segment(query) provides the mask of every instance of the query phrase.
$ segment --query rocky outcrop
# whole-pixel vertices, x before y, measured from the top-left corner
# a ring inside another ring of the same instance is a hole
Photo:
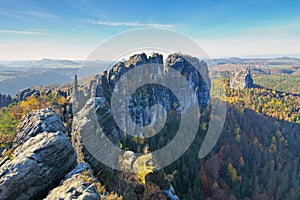
[[[169,190],[162,190],[163,193],[167,196],[169,200],[179,200],[178,196],[174,194],[176,193],[175,192],[173,186],[172,187],[171,185]]]
[[[40,95],[40,91],[33,88],[27,88],[22,90],[21,90],[18,92],[16,94],[14,98],[17,101],[26,101],[27,97],[34,96],[39,97]]]
[[[100,184],[97,180],[92,174],[90,168],[88,164],[84,162],[77,165],[78,166],[66,175],[64,180],[62,181],[61,181],[60,185],[52,190],[45,199],[46,200],[55,200],[62,199],[66,200],[79,199],[86,200],[84,199],[93,200],[101,200],[100,195],[97,190],[97,187],[101,186],[100,185]]]
[[[79,163],[83,162],[87,162],[91,165],[92,169],[96,172],[101,169],[101,164],[86,148],[83,144],[82,137],[86,136],[85,133],[92,133],[96,131],[99,126],[99,125],[96,124],[98,123],[96,115],[94,114],[95,110],[94,106],[93,105],[93,99],[90,99],[82,109],[74,117],[72,127],[72,144],[77,154],[77,162]]]
[[[5,107],[6,107],[10,104],[13,103],[13,100],[11,96],[10,95],[6,95],[0,94],[0,108]]]
[[[46,196],[49,190],[56,186],[64,176],[76,166],[76,154],[72,146],[65,133],[63,133],[65,130],[64,126],[59,116],[49,108],[30,113],[23,117],[18,128],[18,132],[11,148],[6,149],[4,153],[6,157],[2,158],[0,164],[0,199],[40,199]]]
[[[249,69],[246,68],[235,71],[230,77],[230,85],[232,88],[239,89],[253,88],[254,87],[253,80],[251,76],[250,69]]]
[[[87,84],[89,88],[82,89],[81,91],[90,90],[84,94],[91,94],[82,99],[78,91],[78,84],[75,80],[74,89],[75,95],[73,105],[84,105],[80,100],[84,100],[85,104],[82,108],[78,107],[77,112],[73,119],[72,143],[77,153],[77,158],[78,162],[88,162],[95,174],[103,170],[103,165],[99,160],[95,158],[95,152],[90,153],[96,149],[101,148],[101,154],[106,155],[102,152],[107,152],[107,158],[118,165],[119,157],[111,158],[112,152],[109,151],[113,148],[108,148],[108,144],[101,144],[96,141],[91,140],[83,142],[83,138],[86,138],[93,134],[101,137],[105,134],[114,145],[119,146],[119,141],[125,133],[117,126],[111,111],[111,98],[113,90],[122,76],[130,70],[145,64],[153,65],[153,64],[165,65],[162,69],[154,68],[149,71],[144,71],[145,74],[149,74],[155,80],[155,74],[163,75],[169,71],[175,70],[180,73],[189,83],[195,92],[196,96],[190,96],[186,95],[186,88],[179,88],[184,99],[184,103],[185,109],[189,107],[190,103],[197,102],[200,108],[206,108],[210,99],[210,81],[208,77],[208,71],[206,63],[195,58],[178,54],[172,54],[168,56],[164,64],[162,55],[158,54],[154,54],[148,58],[146,54],[137,54],[130,57],[129,60],[115,64],[109,71],[105,71],[99,75],[95,76],[91,84]],[[153,86],[148,86],[132,95],[131,101],[129,104],[130,113],[133,121],[140,125],[147,125],[156,121],[156,116],[163,116],[165,113],[159,110],[154,110],[154,117],[150,119],[150,108],[155,104],[160,104],[168,111],[174,110],[176,113],[178,108],[173,103],[179,101],[168,88],[155,85]],[[120,166],[136,173],[136,163],[141,160],[135,158],[133,152],[127,152]],[[159,179],[156,177],[163,177],[162,173],[160,174],[153,173],[149,178],[151,180]],[[126,125],[131,118],[127,116],[121,117]],[[161,181],[164,188],[157,184],[162,189],[167,189],[171,186]],[[85,145],[88,142],[90,149],[88,150]],[[160,181],[152,181],[152,183],[157,183]],[[90,146],[93,142],[96,146]],[[125,114],[120,111],[120,115]],[[89,98],[88,102],[84,99]],[[142,78],[137,76],[136,79]],[[152,70],[160,70],[158,71],[150,71]]]
[[[18,132],[13,143],[13,147],[18,147],[16,146],[20,145],[26,141],[30,138],[35,136],[43,132],[56,132],[58,131],[65,132],[66,130],[59,115],[58,115],[50,108],[46,108],[48,109],[42,109],[35,112],[34,113],[30,113],[24,116],[21,121],[18,128]]]
[[[57,132],[44,132],[30,138],[25,142],[16,148],[11,155],[12,159],[11,161],[7,161],[0,167],[0,199],[6,200],[13,199],[15,200],[20,199],[39,199],[45,196],[49,190],[59,183],[60,180],[71,170],[76,166],[76,155],[72,147],[65,134],[59,131]]]
[[[205,108],[207,105],[210,99],[210,82],[208,68],[207,64],[202,60],[200,62],[198,58],[197,58],[189,56],[185,56],[180,54],[172,54],[167,57],[165,65],[165,71],[169,68],[175,69],[176,71],[180,71],[181,75],[186,77],[186,78],[189,82],[191,86],[195,91],[197,95],[196,101],[197,99],[201,108]],[[186,98],[192,99],[192,97],[188,97]],[[185,100],[185,102],[187,101],[189,100]]]
[[[94,157],[82,146],[82,134],[85,133],[95,131],[100,124],[101,129],[105,134],[114,144],[118,145],[120,137],[124,134],[117,125],[111,112],[111,107],[110,102],[113,89],[124,73],[134,68],[144,64],[158,64],[163,65],[163,59],[162,55],[156,53],[149,57],[145,54],[137,54],[130,57],[129,60],[115,64],[112,69],[101,74],[95,77],[96,81],[92,80],[96,87],[88,86],[95,90],[88,93],[95,95],[87,101],[78,94],[78,84],[76,78],[74,84],[74,104],[78,106],[84,104],[79,100],[84,100],[85,106],[77,109],[77,113],[73,119],[72,143],[78,155],[78,162],[87,161],[95,171],[100,170],[94,168],[94,163],[89,161]],[[151,75],[162,74],[171,68],[180,72],[182,76],[188,80],[191,86],[196,92],[197,96],[193,97],[187,95],[183,95],[186,109],[192,101],[198,101],[200,107],[205,108],[209,102],[210,96],[209,90],[210,88],[210,81],[208,77],[208,69],[205,61],[200,61],[196,58],[179,54],[172,54],[167,57],[164,70],[155,72],[145,72]],[[174,108],[174,102],[178,101],[172,92],[167,88],[156,86],[147,88],[139,94],[134,94],[129,105],[133,120],[138,124],[143,125],[150,124],[150,109],[153,104],[157,103],[165,107],[168,111]],[[130,117],[124,116],[124,124],[129,124]],[[164,114],[161,110],[156,110],[155,115]],[[182,95],[186,93],[186,88],[180,88]],[[151,121],[155,122],[155,117]]]

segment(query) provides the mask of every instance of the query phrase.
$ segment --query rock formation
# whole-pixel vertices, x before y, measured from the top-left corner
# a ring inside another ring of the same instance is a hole
[[[175,192],[173,186],[172,187],[171,185],[169,190],[162,190],[163,193],[167,196],[169,200],[179,200],[178,196],[174,194],[176,193]]]
[[[93,80],[93,84],[87,84],[90,90],[84,94],[91,94],[83,98],[79,98],[75,96],[75,101],[80,101],[80,99],[89,99],[82,108],[78,107],[77,112],[73,119],[72,142],[78,157],[77,158],[78,162],[88,162],[95,174],[103,170],[103,166],[85,146],[83,143],[82,138],[94,133],[101,135],[105,134],[111,142],[118,146],[121,138],[124,134],[117,125],[111,112],[111,106],[110,101],[113,90],[116,84],[125,73],[134,68],[144,64],[159,64],[164,66],[163,71],[151,72],[144,72],[151,74],[163,74],[172,68],[180,72],[182,76],[184,76],[196,93],[195,97],[184,95],[184,104],[188,109],[190,102],[198,102],[200,108],[204,108],[208,105],[210,98],[210,81],[208,77],[208,71],[206,63],[195,58],[178,54],[172,54],[168,56],[164,65],[162,55],[158,54],[154,54],[148,58],[145,54],[138,54],[130,57],[129,60],[115,64],[109,71],[105,71],[99,75],[95,76]],[[146,125],[150,123],[149,116],[151,106],[155,103],[163,105],[168,111],[172,110],[177,111],[174,107],[174,102],[178,101],[171,91],[162,87],[155,86],[153,87],[147,87],[139,94],[132,95],[132,100],[129,106],[133,119],[137,124]],[[119,161],[117,157],[113,158],[108,157],[113,153],[107,149],[106,145],[99,145],[92,148],[101,148],[101,154],[107,150],[107,159],[111,159],[117,165]],[[122,163],[126,169],[134,165],[130,157]],[[156,116],[163,115],[164,113],[156,109]],[[125,157],[133,156],[131,151],[126,153]],[[186,93],[185,88],[180,88],[182,95]],[[163,184],[167,187],[163,189],[168,189],[170,185]],[[124,116],[124,119],[130,120],[130,118]],[[78,89],[74,89],[75,93],[78,93]],[[150,119],[155,121],[156,117]],[[150,176],[153,180],[156,178]],[[79,102],[77,105],[83,104]],[[168,191],[168,195],[172,194]],[[129,123],[125,120],[124,123]],[[173,194],[174,198],[177,196]],[[153,176],[159,177],[154,174]]]
[[[253,80],[251,76],[250,69],[249,69],[246,68],[235,71],[230,77],[230,85],[232,88],[239,89],[252,88],[254,87]]]
[[[95,110],[92,99],[90,99],[82,109],[74,117],[72,128],[73,128],[72,133],[72,144],[77,154],[77,162],[80,163],[85,161],[85,162],[89,163],[92,169],[96,171],[93,172],[97,173],[97,171],[101,169],[102,164],[87,150],[83,144],[82,139],[83,136],[85,136],[84,133],[91,133],[98,129],[99,126],[98,123],[96,115],[94,114]],[[119,135],[114,137],[119,138]]]
[[[72,147],[65,134],[61,132],[51,133],[44,132],[28,140],[17,148],[12,155],[13,161],[7,161],[0,167],[0,199],[25,199],[40,198],[44,196],[51,187],[59,182],[64,176],[67,173],[75,166],[76,160],[76,156]]]
[[[33,88],[28,88],[21,90],[18,92],[16,94],[14,98],[17,101],[25,101],[27,97],[34,96],[38,97],[39,95],[40,97],[40,91]]]
[[[39,110],[33,113],[30,113],[24,116],[21,121],[18,128],[18,132],[13,143],[13,147],[18,147],[16,146],[20,145],[26,141],[30,138],[35,136],[43,132],[55,132],[60,131],[65,132],[66,130],[59,115],[58,115],[50,108],[45,109]]]
[[[46,196],[49,190],[56,186],[64,176],[76,166],[76,154],[70,142],[62,131],[66,130],[61,126],[62,122],[58,120],[57,115],[49,109],[44,110],[40,110],[35,113],[29,114],[23,118],[17,135],[12,149],[7,149],[5,153],[10,155],[1,159],[0,166],[0,199],[40,199]]]
[[[187,77],[190,84],[197,94],[197,99],[199,103],[199,104],[202,108],[207,106],[208,103],[210,98],[210,82],[208,69],[207,65],[203,60],[199,61],[199,59],[194,57],[188,56],[184,56],[180,54],[172,54],[167,57],[165,65],[165,70],[169,70],[167,69],[170,68],[180,71],[183,76]],[[187,97],[191,99],[193,98],[189,97]]]
[[[0,94],[0,108],[5,107],[6,107],[10,104],[13,103],[13,100],[11,96],[10,95],[6,95]]]
[[[53,189],[45,199],[46,200],[55,200],[62,199],[66,200],[79,199],[85,200],[83,199],[96,200],[101,200],[100,195],[97,190],[97,184],[99,188],[99,183],[97,179],[92,175],[89,165],[86,163],[81,163],[77,165],[78,166],[66,175],[64,180],[62,180],[59,186]]]
[[[44,109],[28,114],[22,118],[14,141],[4,153],[6,157],[0,159],[0,199],[39,199],[44,198],[49,199],[100,199],[99,188],[99,183],[96,179],[105,169],[103,164],[86,148],[83,138],[94,132],[101,138],[104,133],[113,144],[118,145],[124,134],[117,125],[111,112],[111,98],[114,87],[121,77],[130,70],[144,64],[157,64],[164,65],[163,69],[158,71],[143,71],[149,75],[158,74],[162,75],[172,69],[179,71],[188,82],[195,92],[194,96],[184,96],[184,105],[188,108],[191,102],[198,103],[200,108],[205,108],[210,100],[208,72],[206,63],[195,58],[178,54],[173,54],[169,56],[164,64],[162,54],[154,54],[148,58],[145,53],[131,56],[129,60],[115,64],[112,69],[94,77],[84,88],[80,88],[76,77],[73,88],[74,95],[73,99],[76,113],[73,119],[72,128],[71,143],[65,134],[66,130],[60,116],[51,109]],[[133,95],[129,106],[132,117],[138,125],[146,125],[150,123],[150,108],[155,103],[161,104],[167,111],[177,111],[178,107],[173,105],[178,100],[168,88],[156,85],[147,87]],[[129,170],[122,174],[125,179],[119,179],[115,187],[116,191],[126,199],[141,199],[144,195],[143,190],[137,182],[126,182],[126,175],[132,180],[136,179],[132,173],[137,173],[140,166],[156,162],[150,153],[136,158],[134,152],[127,151],[124,155],[124,159],[121,165]],[[166,199],[166,195],[171,199],[178,199],[169,182],[163,179],[165,173],[161,170],[149,174],[143,180],[152,184],[154,191],[148,198],[153,199]],[[17,93],[15,101],[22,101],[31,96],[40,96],[41,91],[29,87]],[[111,150],[105,144],[100,146],[102,154],[116,166],[120,164],[119,158],[110,158]],[[163,114],[160,110],[154,110],[155,114],[151,120],[156,120],[156,116]],[[65,92],[59,92],[59,96],[67,96]],[[181,88],[181,93],[185,94],[185,88]],[[95,141],[91,141],[95,143],[95,147],[100,145]],[[116,179],[121,174],[114,174]],[[115,173],[111,170],[104,173]],[[125,117],[124,123],[129,123]],[[81,164],[76,166],[76,161]],[[49,94],[53,91],[49,90]]]
[[[105,134],[114,144],[118,145],[120,137],[124,134],[117,125],[111,112],[110,101],[113,89],[123,74],[124,74],[130,70],[143,64],[153,64],[151,63],[163,64],[163,59],[161,54],[154,54],[148,58],[145,54],[137,54],[130,57],[129,60],[115,64],[111,70],[104,72],[97,77],[97,86],[94,92],[89,92],[95,96],[87,101],[86,105],[75,115],[73,120],[72,143],[78,155],[78,162],[87,161],[95,171],[100,170],[94,168],[94,163],[89,161],[94,157],[81,145],[82,139],[81,141],[82,134],[97,130],[100,124],[101,129]],[[210,81],[208,77],[208,71],[206,63],[195,58],[178,54],[172,54],[167,57],[164,70],[168,70],[171,68],[178,71],[189,81],[191,86],[196,91],[197,97],[184,96],[184,106],[188,107],[190,101],[198,101],[200,107],[205,108],[209,102],[210,96],[209,90],[210,86]],[[148,88],[140,94],[133,97],[129,105],[133,120],[138,124],[145,125],[150,123],[150,108],[154,103],[158,103],[162,105],[168,110],[174,109],[173,105],[177,100],[171,92],[171,91],[165,88],[155,87]],[[124,116],[123,119],[131,120],[129,116]],[[182,94],[185,94],[185,88],[181,88]],[[162,71],[160,72],[151,73],[149,74],[165,73]],[[124,123],[129,123],[128,121],[124,121]],[[156,112],[161,112],[158,109]],[[77,89],[73,91],[77,92]],[[155,118],[151,120],[155,121]],[[125,113],[120,113],[121,115]]]

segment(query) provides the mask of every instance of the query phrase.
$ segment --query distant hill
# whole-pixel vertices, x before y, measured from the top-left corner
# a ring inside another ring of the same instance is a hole
[[[39,64],[43,66],[58,66],[56,65],[65,66],[69,66],[80,65],[81,63],[82,62],[78,62],[67,60],[62,60],[52,59],[44,58],[44,59],[37,61],[36,64]]]
[[[3,94],[9,94],[13,96],[16,92],[20,90],[28,87],[39,86],[55,84],[63,84],[72,81],[72,79],[70,76],[61,74],[54,71],[42,71],[44,72],[39,72],[17,76],[0,82],[0,93]]]
[[[56,67],[54,68],[61,67],[70,67],[75,66],[77,67],[81,65],[82,61],[75,61],[65,60],[51,59],[45,58],[41,60],[17,61],[14,61],[0,62],[0,66],[11,68],[25,69],[32,68],[51,68]],[[1,72],[1,67],[0,70]]]
[[[97,61],[74,61],[66,60],[48,59],[46,58],[41,60],[35,61],[22,61],[0,62],[0,93],[5,94],[9,94],[13,96],[16,92],[27,87],[40,86],[54,84],[61,84],[69,82],[72,80],[75,74],[79,74],[79,78],[84,78],[101,72],[107,67],[108,63],[107,61],[95,60]]]
[[[211,70],[213,73],[219,71],[223,72],[228,71],[226,72],[231,72],[243,67],[248,67],[250,68],[252,73],[255,74],[266,75],[271,74],[275,75],[284,74],[291,74],[295,73],[299,68],[300,70],[300,59],[296,58],[285,57],[273,58],[238,58],[235,57],[231,58],[226,58],[214,59],[215,66],[211,67]]]
[[[221,58],[213,59],[214,62],[219,65],[226,64],[240,64],[259,63],[263,63],[271,65],[273,64],[276,65],[284,64],[289,65],[299,65],[300,63],[300,59],[298,58],[283,57],[273,58],[245,58],[231,57],[229,58]]]

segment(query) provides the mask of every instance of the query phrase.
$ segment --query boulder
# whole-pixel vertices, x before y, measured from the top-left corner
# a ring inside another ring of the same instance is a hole
[[[175,192],[173,186],[171,185],[169,190],[162,190],[162,192],[166,195],[169,200],[179,200],[178,196],[174,194],[176,193]]]
[[[0,199],[4,200],[12,199],[16,200],[21,199],[40,199],[46,196],[49,190],[53,188],[54,186],[59,184],[60,180],[63,179],[66,174],[76,166],[76,155],[70,142],[64,133],[59,131],[50,133],[46,132],[38,134],[34,137],[30,138],[15,149],[11,156],[12,160],[10,162],[9,160],[2,164],[0,168]]]
[[[37,135],[43,132],[56,132],[58,131],[65,132],[66,130],[59,115],[54,112],[51,108],[46,108],[48,109],[42,109],[32,113],[30,113],[24,116],[21,121],[18,128],[18,132],[13,143],[13,148],[14,148],[28,140],[28,139]]]
[[[135,159],[136,161],[136,156],[134,152],[130,151],[125,151],[123,156],[122,156],[120,165],[122,170],[130,172],[133,171],[133,166]]]
[[[21,90],[18,92],[16,94],[14,98],[17,101],[24,101],[28,98],[26,97],[35,96],[37,97],[40,96],[40,91],[37,90],[33,88],[26,88],[22,90]]]
[[[60,185],[52,190],[45,199],[46,200],[55,200],[59,199],[70,200],[74,199],[91,200],[101,200],[100,195],[97,190],[97,186],[99,190],[100,184],[97,180],[92,174],[89,165],[84,162],[79,164],[78,163],[77,167],[70,172],[66,175],[63,181],[61,181]]]

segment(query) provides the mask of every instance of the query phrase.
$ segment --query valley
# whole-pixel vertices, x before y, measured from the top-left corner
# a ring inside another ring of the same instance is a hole
[[[115,64],[111,71],[102,73],[96,76],[72,81],[77,68],[47,69],[47,75],[53,70],[64,73],[70,79],[62,78],[62,83],[53,78],[49,86],[49,80],[43,80],[44,86],[39,86],[32,82],[34,87],[28,95],[23,97],[18,96],[19,100],[0,109],[0,140],[2,149],[14,149],[16,144],[21,145],[21,139],[19,133],[24,125],[30,124],[30,116],[42,109],[47,109],[51,106],[51,111],[41,111],[54,113],[61,119],[64,127],[59,127],[71,140],[78,157],[79,162],[86,161],[94,171],[93,175],[86,173],[86,177],[92,177],[95,181],[90,183],[105,188],[106,194],[98,188],[96,192],[104,196],[109,193],[117,199],[121,196],[125,199],[138,198],[165,198],[163,191],[169,191],[171,185],[175,192],[171,194],[183,199],[297,199],[299,195],[300,162],[298,158],[300,151],[299,147],[300,117],[299,77],[293,73],[276,74],[287,69],[286,64],[283,68],[282,62],[289,64],[291,69],[298,71],[298,59],[273,59],[271,63],[277,65],[269,69],[257,70],[249,60],[230,59],[226,60],[215,60],[221,63],[229,62],[218,67],[225,73],[220,79],[212,76],[211,83],[210,98],[226,103],[227,109],[224,127],[216,145],[210,153],[204,158],[199,160],[198,155],[199,150],[209,126],[211,107],[203,105],[203,112],[197,134],[191,145],[180,158],[170,165],[161,170],[152,171],[151,165],[146,165],[148,172],[142,176],[142,182],[137,181],[134,174],[115,171],[105,166],[90,155],[80,142],[86,131],[92,130],[101,125],[101,131],[117,146],[126,152],[132,151],[136,153],[153,152],[168,144],[177,131],[180,118],[178,114],[178,103],[166,89],[146,87],[139,91],[134,100],[134,114],[138,123],[145,124],[149,123],[148,119],[143,115],[141,104],[148,110],[152,102],[160,98],[156,93],[161,93],[164,98],[158,101],[168,107],[166,126],[159,133],[149,139],[142,136],[126,136],[116,125],[110,112],[109,99],[117,77],[122,76],[128,66],[135,67],[142,63],[155,62],[163,63],[163,59],[157,53],[151,57],[141,54],[134,55],[127,61]],[[249,88],[232,88],[229,81],[231,73],[244,67],[246,63],[250,70],[254,85]],[[195,72],[189,68],[189,58],[175,54],[166,59],[169,67],[185,66],[184,71],[186,77]],[[4,155],[9,161],[18,158],[18,154],[5,150]],[[205,90],[198,90],[202,92],[197,101],[206,102]],[[94,94],[98,98],[99,102],[88,101]],[[200,81],[194,76],[193,82],[204,88]],[[96,115],[92,115],[95,103],[98,104]],[[86,118],[96,120],[96,125],[86,120]],[[77,96],[78,103],[74,103],[74,90]],[[21,78],[17,76],[25,84],[28,77]],[[35,73],[27,72],[32,79]],[[202,62],[201,69],[205,72],[205,66]],[[0,82],[0,86],[5,86],[5,82]],[[80,113],[73,113],[74,108]],[[56,189],[63,192],[61,187]],[[2,163],[1,167],[8,165]],[[220,92],[226,95],[220,96]],[[123,187],[127,187],[126,193]],[[33,138],[37,136],[27,136]],[[2,160],[1,162],[10,163]]]

